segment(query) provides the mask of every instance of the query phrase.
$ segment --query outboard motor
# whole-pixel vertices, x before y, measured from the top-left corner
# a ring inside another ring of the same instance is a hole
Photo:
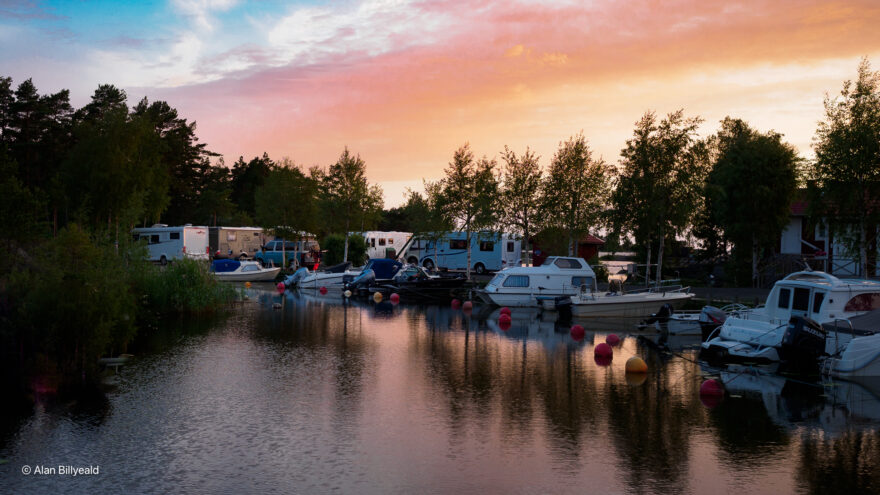
[[[345,289],[356,289],[361,287],[365,287],[371,284],[375,279],[375,272],[371,269],[366,269],[359,275],[352,280],[352,281],[345,284]]]
[[[780,357],[787,365],[800,369],[815,369],[818,365],[818,358],[825,353],[827,331],[818,323],[811,319],[799,316],[793,316],[790,320],[782,341],[779,351]]]
[[[653,314],[647,319],[645,321],[646,324],[652,324],[656,322],[663,324],[667,323],[670,316],[674,313],[674,308],[669,304],[667,303],[662,305],[658,312]]]
[[[716,307],[707,305],[702,308],[699,317],[699,322],[701,329],[702,341],[706,341],[711,333],[725,322],[727,318],[728,314]]]
[[[567,322],[571,320],[572,316],[572,304],[571,297],[567,296],[557,296],[554,300],[555,309],[557,310],[558,314],[558,320],[562,322]]]
[[[295,271],[292,275],[288,276],[284,281],[285,286],[289,288],[297,285],[299,281],[310,273],[307,267],[301,267]]]

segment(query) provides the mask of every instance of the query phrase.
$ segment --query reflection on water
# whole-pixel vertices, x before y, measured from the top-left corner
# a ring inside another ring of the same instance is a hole
[[[498,311],[476,309],[472,315],[443,306],[408,306],[345,300],[340,294],[252,292],[250,300],[240,304],[228,319],[189,321],[186,328],[163,328],[143,339],[136,360],[109,378],[106,394],[69,403],[40,401],[26,413],[4,415],[0,454],[0,493],[190,492],[217,493],[431,492],[672,493],[740,492],[745,493],[815,492],[866,493],[880,491],[879,383],[804,383],[749,368],[701,369],[691,342],[639,340],[631,321],[589,322],[584,340],[576,341],[569,334],[570,324],[555,321],[554,315],[515,309],[510,327],[498,325]],[[81,477],[21,475],[22,465],[101,465],[100,475]],[[711,410],[701,403],[698,391],[703,380],[710,375],[724,382],[729,395]],[[623,338],[609,366],[599,366],[593,358],[593,347],[613,331]],[[623,364],[634,354],[646,359],[650,371],[647,376],[627,376]]]

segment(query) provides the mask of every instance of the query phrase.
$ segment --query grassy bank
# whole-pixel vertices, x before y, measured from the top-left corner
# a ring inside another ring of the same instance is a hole
[[[53,390],[93,382],[99,374],[98,358],[122,353],[138,332],[146,332],[155,327],[158,318],[176,314],[197,314],[221,311],[236,297],[232,287],[218,283],[202,263],[184,259],[163,269],[145,260],[143,249],[136,246],[116,246],[75,226],[61,230],[57,237],[18,251],[8,273],[0,281],[0,292],[3,304],[0,316],[0,344],[3,350],[2,370],[6,383],[30,389]]]

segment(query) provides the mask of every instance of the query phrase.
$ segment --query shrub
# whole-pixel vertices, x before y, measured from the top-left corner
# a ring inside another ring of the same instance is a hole
[[[330,234],[320,243],[325,252],[322,261],[325,265],[334,265],[343,262],[345,241],[343,235],[337,234]],[[349,237],[349,247],[348,258],[353,264],[358,265],[363,264],[366,259],[367,246],[364,237],[358,234],[354,234]]]

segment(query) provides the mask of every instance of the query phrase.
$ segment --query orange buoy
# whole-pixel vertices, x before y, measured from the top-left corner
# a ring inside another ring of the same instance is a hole
[[[646,362],[638,356],[633,356],[627,360],[625,367],[626,373],[641,374],[647,373],[648,369]]]

